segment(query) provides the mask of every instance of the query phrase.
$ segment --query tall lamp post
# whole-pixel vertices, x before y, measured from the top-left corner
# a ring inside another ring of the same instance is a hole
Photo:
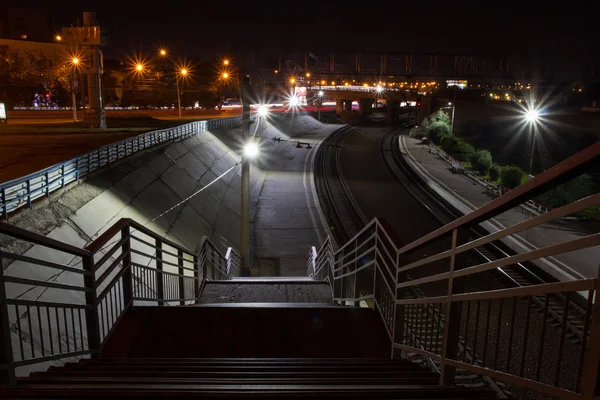
[[[178,72],[177,70],[176,81],[177,93],[178,109],[179,119],[183,118],[182,117],[181,100],[179,82],[180,79],[184,79],[187,77],[188,71],[186,68],[181,68]]]
[[[536,125],[539,119],[539,111],[533,108],[528,110],[525,114],[525,118],[530,128],[531,144],[529,167],[528,175],[532,177],[533,168],[535,147],[536,137],[536,132],[537,128]]]
[[[321,90],[319,90],[318,95],[318,121],[322,120],[321,119],[321,109],[323,101],[324,92]]]
[[[223,89],[223,85],[229,78],[229,73],[225,72],[223,72],[221,76],[220,88],[219,105],[219,110],[223,109],[222,108],[223,100],[223,95],[222,93]]]
[[[72,80],[71,84],[72,98],[73,120],[73,122],[77,122],[77,113],[76,94],[75,89],[76,71],[79,65],[80,60],[77,56],[73,56],[71,59],[72,71]]]

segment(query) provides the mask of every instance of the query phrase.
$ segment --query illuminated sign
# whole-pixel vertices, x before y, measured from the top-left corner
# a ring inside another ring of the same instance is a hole
[[[4,103],[0,103],[0,122],[7,122],[6,108]]]
[[[446,82],[448,87],[455,86],[456,86],[462,89],[463,88],[467,87],[467,80],[447,80]]]

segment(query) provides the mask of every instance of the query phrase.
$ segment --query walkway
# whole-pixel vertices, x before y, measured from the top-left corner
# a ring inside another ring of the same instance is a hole
[[[295,119],[293,126],[287,118],[281,117],[270,120],[265,130],[261,154],[262,165],[258,166],[264,171],[262,178],[263,182],[255,186],[252,198],[253,234],[253,248],[254,254],[253,267],[259,269],[255,272],[261,276],[306,276],[306,256],[311,246],[320,246],[327,237],[326,229],[327,225],[319,206],[313,179],[313,162],[319,142],[330,132],[341,126],[332,124],[324,125],[310,117],[302,116]],[[311,144],[312,149],[297,148],[294,139]],[[282,142],[275,142],[271,139],[280,137]],[[292,137],[291,141],[282,141]]]
[[[461,212],[467,213],[491,201],[493,197],[487,193],[484,187],[475,180],[466,175],[454,174],[450,171],[449,164],[436,155],[428,152],[428,147],[421,145],[419,140],[405,136],[401,136],[399,141],[400,149],[407,154],[406,160],[413,169],[420,174],[430,187],[442,196]],[[504,242],[515,251],[520,253],[546,246],[571,240],[600,231],[600,224],[595,222],[566,220],[561,219],[525,231],[509,237]],[[598,276],[600,261],[600,247],[594,247],[533,261],[538,267],[560,280],[566,280],[590,278]],[[532,214],[521,207],[516,207],[499,215],[490,222],[480,224],[491,233],[531,218]]]

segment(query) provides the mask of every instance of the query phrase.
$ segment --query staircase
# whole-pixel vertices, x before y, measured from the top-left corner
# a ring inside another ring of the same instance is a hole
[[[59,399],[88,398],[105,398],[116,396],[120,398],[168,399],[183,398],[267,398],[271,399],[298,398],[425,399],[490,399],[489,393],[482,391],[437,385],[439,377],[427,369],[407,361],[376,358],[187,358],[102,358],[70,363],[62,367],[51,367],[48,371],[35,373],[29,377],[20,379],[18,389],[4,390],[3,395],[13,398],[46,398]]]
[[[348,301],[334,301],[331,283],[315,276],[292,278],[233,278],[238,257],[232,249],[223,256],[208,239],[196,255],[129,220],[122,220],[85,249],[79,249],[0,223],[0,232],[20,240],[38,243],[81,258],[82,269],[5,252],[0,256],[24,260],[41,268],[64,269],[80,286],[23,278],[11,274],[22,270],[18,264],[10,265],[0,276],[0,297],[0,304],[15,312],[2,315],[2,340],[5,345],[0,350],[0,398],[60,399],[109,398],[175,399],[180,398],[270,398],[461,399],[489,399],[494,397],[487,390],[438,385],[441,377],[423,364],[393,358],[388,314],[393,300],[384,298],[375,307],[363,301],[353,302],[367,307],[348,306]],[[54,302],[23,298],[17,286],[23,284],[54,290]],[[86,293],[81,304],[73,303],[72,290]],[[18,368],[39,364],[36,372],[24,375]],[[58,365],[41,367],[41,363],[58,361]]]

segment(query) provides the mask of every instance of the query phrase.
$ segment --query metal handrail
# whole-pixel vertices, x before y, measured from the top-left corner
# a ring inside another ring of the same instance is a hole
[[[7,220],[9,214],[23,207],[31,207],[33,202],[41,198],[50,196],[51,193],[68,185],[77,182],[91,173],[135,153],[157,145],[182,139],[212,129],[220,127],[230,127],[240,125],[242,117],[229,117],[225,118],[198,121],[169,128],[151,131],[103,146],[93,151],[20,178],[5,182],[0,184],[0,216]],[[255,115],[251,115],[252,120]]]
[[[230,279],[235,269],[239,267],[239,254],[230,247],[225,255],[206,237],[197,252],[192,252],[130,219],[125,218],[118,221],[84,249],[20,229],[0,221],[0,233],[15,241],[22,241],[50,249],[46,251],[35,250],[28,254],[16,254],[6,249],[0,252],[0,341],[4,347],[0,352],[0,383],[14,383],[16,367],[49,361],[97,354],[127,310],[134,306],[148,304],[161,306],[173,304],[182,305],[198,302],[202,287],[207,279]],[[61,271],[47,280],[22,277],[21,269],[34,265],[42,276]],[[13,262],[9,265],[1,263],[5,259]],[[53,297],[62,301],[47,301]],[[11,344],[16,336],[18,343]],[[26,298],[31,291],[32,299]],[[68,260],[63,263],[56,260]]]
[[[398,350],[422,355],[440,363],[440,384],[453,384],[455,367],[494,379],[515,384],[552,396],[568,399],[594,399],[600,361],[600,341],[591,338],[600,337],[600,312],[594,312],[594,302],[600,289],[600,278],[554,283],[542,283],[523,287],[462,294],[460,284],[455,289],[455,279],[522,262],[600,245],[600,232],[500,259],[469,266],[463,265],[466,252],[499,239],[600,204],[600,194],[595,194],[471,241],[464,233],[472,225],[492,218],[537,193],[542,193],[579,174],[599,159],[600,146],[600,141],[514,190],[505,194],[482,207],[399,249],[380,221],[374,219],[337,251],[329,251],[325,246],[317,253],[316,268],[329,268],[318,275],[328,274],[335,302],[342,304],[371,299],[392,341],[392,355]],[[535,377],[527,376],[524,369],[533,298],[544,297],[541,322],[542,328],[532,333],[540,344],[535,369]],[[575,320],[581,321],[582,336],[579,345],[577,368],[561,371],[567,327]],[[555,304],[559,298],[562,311],[559,320],[559,344],[548,349],[543,346],[550,303]],[[444,281],[447,289],[443,295],[418,298],[405,298],[408,289],[425,284]],[[487,336],[493,304],[498,304],[495,349],[492,365],[488,361],[492,356],[485,351],[495,343]],[[541,378],[542,359],[553,350],[556,354],[554,378],[549,382]],[[583,315],[569,315],[569,301],[581,293],[585,294],[587,305]],[[504,355],[498,352],[501,329],[508,329],[509,342],[505,349],[508,359],[504,370],[497,366],[499,357]],[[511,355],[517,346],[522,346],[518,371],[511,364]],[[484,317],[488,320],[483,338],[478,328],[484,303],[488,304]],[[508,309],[510,321],[500,323],[505,299],[513,305]],[[513,339],[514,331],[525,328],[525,339],[517,345]],[[412,270],[421,271],[418,279],[408,280],[406,272]],[[435,250],[428,247],[428,256],[415,251],[435,243]],[[528,302],[523,311],[517,316],[517,302]],[[451,234],[451,246],[439,240]],[[471,318],[471,305],[476,311],[475,322]],[[561,380],[561,372],[575,375]],[[449,262],[445,270],[440,262]],[[472,354],[467,355],[467,345]],[[438,307],[438,313],[430,312]],[[367,284],[373,289],[364,289]]]

